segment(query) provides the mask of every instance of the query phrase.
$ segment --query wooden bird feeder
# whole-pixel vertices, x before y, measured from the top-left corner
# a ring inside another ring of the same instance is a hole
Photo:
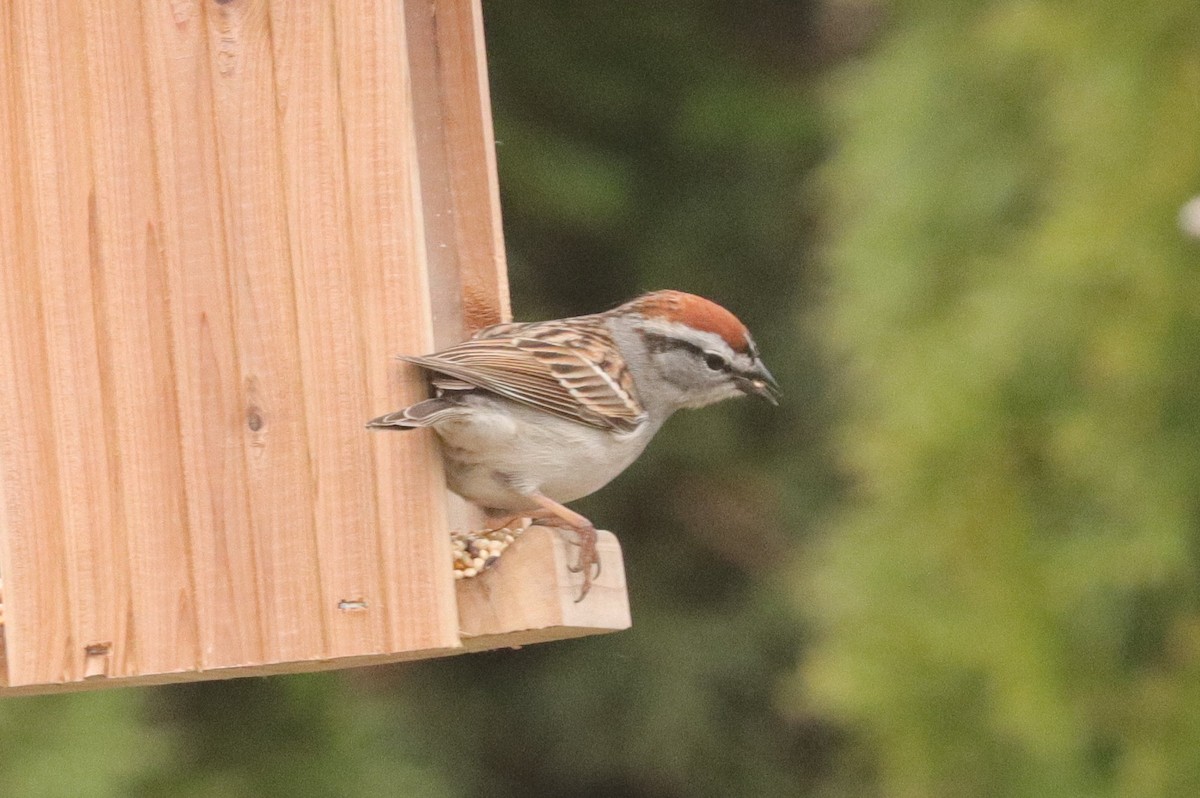
[[[532,529],[483,577],[454,582],[448,531],[475,520],[447,490],[430,433],[368,433],[364,420],[424,396],[423,378],[392,360],[394,354],[432,351],[509,315],[479,3],[472,0],[300,3],[289,0],[183,0],[75,5],[15,0],[0,19],[0,124],[5,148],[0,215],[0,695],[302,671],[427,657],[626,628],[630,624],[619,553],[612,536],[602,537],[603,574],[585,601],[575,604],[578,576],[566,573],[567,548],[550,530]]]

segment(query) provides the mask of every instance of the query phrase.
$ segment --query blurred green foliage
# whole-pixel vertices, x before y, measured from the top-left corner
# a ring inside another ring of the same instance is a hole
[[[828,207],[830,293],[821,324],[839,357],[839,392],[844,398],[838,448],[856,487],[814,557],[799,571],[806,616],[818,632],[795,695],[798,707],[858,730],[880,794],[895,796],[1179,796],[1200,794],[1200,596],[1197,590],[1200,494],[1200,248],[1176,227],[1178,208],[1200,188],[1200,5],[1171,1],[1149,4],[1060,2],[904,3],[894,8],[890,33],[864,60],[841,71],[831,88],[836,153],[820,171]]]
[[[1073,0],[874,4],[866,0],[616,3],[510,0],[485,6],[513,302],[519,319],[596,311],[649,288],[676,287],[718,298],[747,321],[786,392],[781,409],[737,402],[674,418],[637,465],[579,509],[622,536],[636,626],[617,635],[386,668],[0,702],[0,796],[422,796],[897,796],[1178,796],[1200,794],[1200,397],[1200,245],[1179,233],[1177,208],[1200,189],[1200,8],[1191,0],[1131,5]]]

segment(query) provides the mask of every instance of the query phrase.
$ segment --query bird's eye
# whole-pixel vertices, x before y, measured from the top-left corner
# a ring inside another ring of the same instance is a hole
[[[729,369],[730,365],[726,359],[720,355],[715,353],[705,353],[705,362],[707,367],[715,371],[720,371]]]

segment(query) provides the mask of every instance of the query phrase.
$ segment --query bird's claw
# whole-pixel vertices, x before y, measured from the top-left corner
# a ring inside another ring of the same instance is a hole
[[[533,523],[571,533],[562,536],[567,542],[579,547],[579,554],[575,564],[567,563],[566,568],[570,573],[583,573],[583,583],[575,602],[579,603],[586,597],[594,580],[599,578],[601,571],[601,562],[597,547],[597,531],[590,521],[551,500],[541,497],[546,512],[534,518]]]
[[[590,530],[590,534],[581,533],[578,543],[579,551],[577,562],[573,565],[568,564],[567,568],[572,573],[583,573],[583,583],[575,603],[581,602],[587,595],[594,580],[600,577],[602,566],[596,543],[596,535],[594,530]]]
[[[583,571],[585,555],[582,544],[572,542],[572,545],[580,546],[581,550],[577,564],[567,566],[568,571],[572,573],[579,573]],[[598,579],[602,571],[602,560],[598,557],[598,551],[595,555],[591,564],[594,569],[592,576],[593,580]]]

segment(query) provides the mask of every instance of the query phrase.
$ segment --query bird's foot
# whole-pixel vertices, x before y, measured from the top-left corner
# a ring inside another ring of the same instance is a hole
[[[597,547],[597,533],[593,524],[586,518],[561,504],[539,494],[534,497],[544,511],[534,516],[533,523],[566,531],[571,535],[564,535],[567,541],[579,547],[579,555],[575,564],[566,566],[571,573],[583,573],[583,583],[575,603],[582,601],[587,595],[594,580],[599,577],[601,570],[601,563]]]
[[[576,604],[586,597],[594,580],[600,577],[601,569],[601,562],[597,547],[597,534],[595,528],[590,525],[585,529],[574,529],[579,539],[575,541],[579,548],[579,553],[577,561],[574,565],[568,565],[568,570],[574,573],[583,573],[583,582],[579,595],[575,600]]]

